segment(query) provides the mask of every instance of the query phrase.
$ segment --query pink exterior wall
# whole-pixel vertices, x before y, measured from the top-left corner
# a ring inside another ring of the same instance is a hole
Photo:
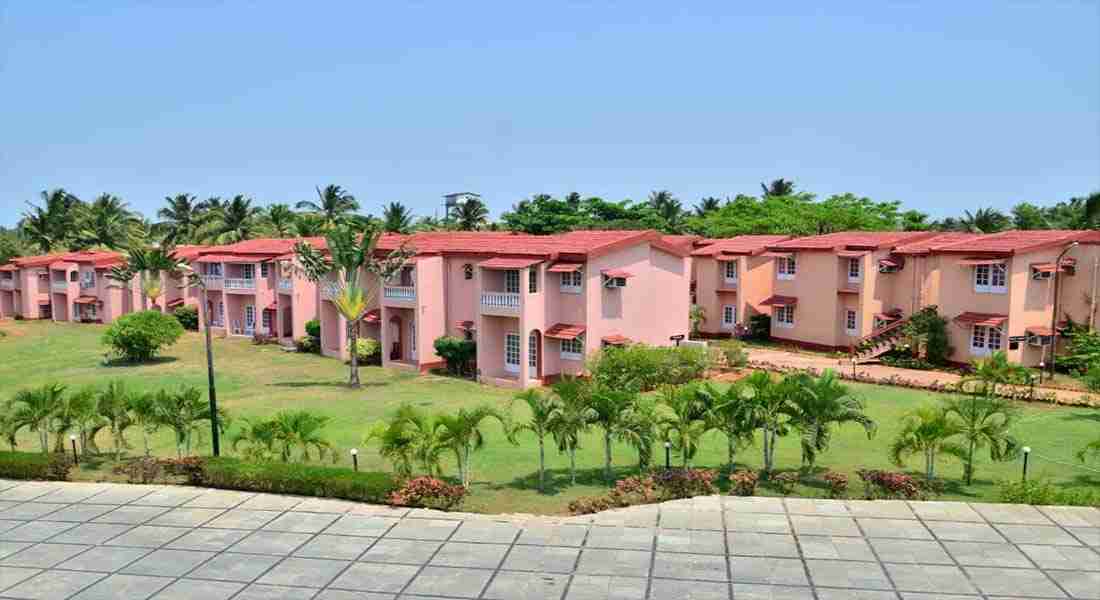
[[[772,337],[803,343],[832,347],[848,345],[848,339],[839,335],[840,302],[837,287],[839,272],[838,258],[835,253],[826,251],[799,251],[794,254],[796,261],[796,273],[793,279],[780,279],[777,271],[774,280],[774,294],[784,296],[793,296],[799,300],[795,310],[794,327],[783,327],[773,318],[771,324]]]
[[[723,325],[723,313],[725,305],[734,306],[735,324],[748,326],[750,317],[759,314],[770,314],[770,308],[760,306],[761,302],[774,293],[774,261],[768,257],[743,255],[730,258],[737,263],[737,283],[728,282],[725,277],[726,261],[707,256],[691,257],[695,278],[697,303],[703,308],[706,320],[700,326],[700,331],[711,334],[730,334],[732,329]]]

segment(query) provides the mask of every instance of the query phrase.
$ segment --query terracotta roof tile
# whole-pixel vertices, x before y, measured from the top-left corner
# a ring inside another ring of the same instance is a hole
[[[565,339],[574,339],[585,333],[586,329],[584,325],[578,325],[559,323],[547,329],[543,336],[548,338]]]
[[[792,306],[797,305],[798,299],[794,297],[778,295],[773,295],[761,302],[761,306]]]
[[[543,261],[539,258],[523,258],[495,257],[480,263],[479,267],[490,269],[522,269]]]
[[[540,236],[508,232],[426,232],[409,235],[386,234],[379,240],[378,249],[385,251],[395,250],[403,245],[421,255],[427,255],[447,253],[553,257],[560,255],[571,255],[593,257],[637,243],[647,242],[672,254],[683,256],[688,255],[688,248],[671,245],[663,240],[660,233],[650,230],[582,230],[547,236]]]
[[[1018,231],[1014,230],[993,234],[981,235],[968,239],[936,247],[933,252],[954,253],[982,253],[1013,254],[1024,253],[1041,249],[1065,245],[1073,241],[1084,241],[1088,244],[1092,237],[1092,232],[1069,230],[1032,230]]]
[[[783,235],[745,235],[731,238],[713,240],[709,243],[698,248],[692,252],[692,256],[714,256],[720,254],[743,255],[754,255],[762,253],[766,246],[789,240],[791,236]]]
[[[970,233],[966,232],[944,232],[932,237],[900,245],[893,252],[900,254],[925,254],[942,246],[964,241],[968,241],[981,236],[981,234]]]
[[[953,319],[956,323],[975,325],[998,326],[1008,320],[1008,316],[1001,314],[982,313],[976,312],[964,312]]]
[[[850,231],[792,239],[768,245],[768,249],[785,250],[882,249],[890,248],[906,243],[910,243],[935,236],[937,232],[907,232],[889,231],[885,232],[859,231]]]

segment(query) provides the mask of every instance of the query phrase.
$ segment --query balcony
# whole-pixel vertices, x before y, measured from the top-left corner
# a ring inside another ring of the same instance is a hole
[[[69,284],[67,281],[51,281],[51,289],[55,292],[67,293]]]
[[[223,281],[223,289],[227,291],[242,291],[251,292],[256,289],[256,280],[252,278],[225,278]]]
[[[400,303],[416,302],[416,288],[413,286],[383,286],[383,297],[385,300],[396,301]]]
[[[293,292],[293,280],[289,279],[279,279],[277,283],[277,287],[279,291],[284,292]]]
[[[10,290],[15,288],[15,283],[14,279],[0,279],[0,289]]]
[[[80,289],[83,290],[95,288],[96,284],[95,281],[82,280],[80,283]]]
[[[510,314],[518,314],[520,306],[520,294],[507,292],[482,292],[480,302],[483,312]]]
[[[222,289],[223,285],[223,277],[219,275],[206,274],[208,275],[202,275],[202,279],[206,288],[216,290]]]

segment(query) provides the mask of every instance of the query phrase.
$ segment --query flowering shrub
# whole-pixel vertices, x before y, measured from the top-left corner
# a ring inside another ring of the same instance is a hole
[[[828,471],[822,477],[828,486],[828,497],[834,499],[841,499],[846,498],[849,485],[849,479],[847,475],[832,471]]]
[[[463,486],[451,484],[436,478],[426,476],[422,476],[408,480],[398,489],[390,494],[389,500],[392,505],[431,508],[442,510],[451,510],[460,506],[467,492]]]
[[[112,470],[115,475],[125,475],[128,483],[140,483],[145,484],[160,481],[167,483],[170,476],[187,476],[188,483],[194,485],[201,485],[202,481],[201,473],[205,459],[201,457],[190,456],[179,458],[169,458],[141,457],[115,465]]]
[[[759,479],[757,473],[747,470],[740,470],[733,473],[729,477],[732,485],[731,491],[734,495],[741,496],[753,496]]]
[[[653,475],[657,487],[661,492],[662,500],[680,499],[697,496],[714,494],[718,491],[714,483],[716,476],[715,471],[707,469],[671,469],[660,471]]]
[[[796,485],[799,481],[799,477],[796,473],[790,472],[782,472],[771,477],[771,482],[782,495],[788,495],[792,493]]]
[[[613,508],[610,502],[606,497],[600,496],[594,496],[590,497],[584,497],[571,501],[568,505],[568,509],[570,513],[575,515],[592,514]]]
[[[936,493],[934,487],[923,484],[915,478],[903,473],[875,470],[861,469],[856,472],[865,484],[865,498],[870,500],[879,499],[895,499],[918,500],[926,499],[929,493]]]
[[[644,476],[634,476],[619,480],[606,496],[586,497],[572,501],[568,508],[572,514],[588,514],[612,508],[618,508],[717,493],[714,481],[716,475],[714,471],[703,469],[671,469]]]

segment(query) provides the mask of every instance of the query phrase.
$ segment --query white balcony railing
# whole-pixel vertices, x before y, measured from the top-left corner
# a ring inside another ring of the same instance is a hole
[[[256,286],[255,279],[239,278],[225,278],[223,286],[225,290],[254,290]]]
[[[416,296],[415,287],[409,286],[385,286],[383,289],[383,297],[388,299],[405,300],[415,300]]]
[[[481,297],[481,304],[486,307],[510,309],[518,309],[520,305],[520,296],[518,293],[498,292],[482,292]]]
[[[68,292],[68,282],[64,281],[54,281],[50,284],[53,291],[62,292]]]
[[[289,279],[278,279],[277,286],[280,291],[284,291],[288,292],[293,291],[293,281]]]
[[[223,275],[210,274],[206,274],[201,276],[204,283],[207,287],[211,287],[215,286],[220,287],[222,283],[223,279]]]
[[[95,287],[95,281],[82,280],[80,283],[80,290],[90,289]]]
[[[14,279],[0,279],[0,288],[5,289],[14,289]]]

